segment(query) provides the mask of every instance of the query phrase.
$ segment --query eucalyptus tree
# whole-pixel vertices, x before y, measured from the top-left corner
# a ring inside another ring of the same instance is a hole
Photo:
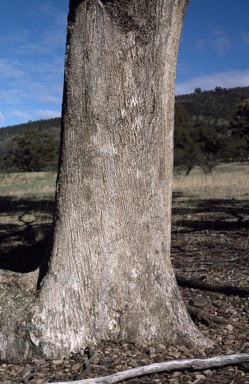
[[[26,298],[15,300],[16,310],[12,317],[12,336],[6,336],[8,329],[6,322],[2,330],[1,343],[8,347],[0,352],[4,358],[24,358],[33,354],[51,357],[66,355],[91,343],[96,343],[102,339],[117,340],[124,339],[140,343],[169,342],[174,343],[181,342],[202,347],[210,344],[193,324],[188,314],[176,283],[170,259],[171,201],[173,148],[174,100],[174,88],[177,54],[182,24],[188,0],[71,0],[69,6],[62,119],[61,145],[56,193],[56,205],[50,251],[41,266],[37,293]]]

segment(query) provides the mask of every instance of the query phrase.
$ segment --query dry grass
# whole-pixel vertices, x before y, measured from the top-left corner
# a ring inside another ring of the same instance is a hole
[[[32,173],[22,173],[0,174],[0,197],[7,197],[7,196],[18,199],[33,198],[39,200],[54,199],[56,177],[56,173],[48,172],[34,172]]]
[[[196,166],[186,178],[183,174],[174,176],[173,185],[173,192],[181,193],[185,197],[211,198],[230,199],[245,199],[249,197],[249,164],[232,163],[220,165],[215,168],[212,174],[205,174],[201,169]],[[22,173],[0,174],[0,197],[24,198],[45,199],[53,199],[55,190],[56,173],[52,172],[41,172],[37,173]]]
[[[173,192],[178,193],[182,193],[185,198],[187,197],[191,198],[196,197],[204,199],[216,198],[217,199],[247,199],[249,196],[249,164],[232,163],[234,164],[223,164],[216,167],[212,174],[205,174],[201,169],[197,167],[191,171],[191,173],[186,177],[183,175],[175,175],[173,182]]]

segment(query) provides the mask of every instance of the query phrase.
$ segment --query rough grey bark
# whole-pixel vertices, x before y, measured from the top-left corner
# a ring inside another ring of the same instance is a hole
[[[4,270],[0,270],[0,360],[12,360],[12,361],[25,359],[32,354],[32,344],[28,335],[27,324],[30,319],[30,309],[34,302],[35,296],[37,277],[38,279],[38,270],[27,274],[16,273]]]
[[[81,0],[71,0],[69,10],[63,105],[61,150],[54,223],[54,233],[48,269],[30,309],[29,320],[27,324],[30,342],[37,354],[53,357],[65,355],[103,339],[127,339],[135,342],[150,343],[157,341],[180,342],[201,346],[208,345],[207,341],[199,332],[190,320],[179,292],[170,262],[170,241],[174,92],[176,61],[182,23],[188,0]]]
[[[57,209],[51,262],[34,308],[33,325],[30,330],[33,342],[42,347],[47,356],[56,351],[66,353],[102,339],[126,339],[138,342],[153,342],[157,340],[201,342],[201,336],[189,319],[177,287],[170,262],[170,240],[173,118],[175,67],[182,22],[187,1],[139,1],[71,1],[65,70],[65,83],[63,107],[63,125],[61,162],[57,188]]]

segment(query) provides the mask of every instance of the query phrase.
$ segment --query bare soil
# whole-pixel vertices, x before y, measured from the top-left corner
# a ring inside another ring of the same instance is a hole
[[[176,274],[188,278],[199,278],[208,283],[218,285],[230,285],[249,288],[249,214],[248,195],[243,199],[215,199],[188,197],[180,193],[173,193],[172,261]],[[139,346],[123,341],[119,343],[104,341],[94,348],[95,359],[88,374],[84,378],[97,377],[148,364],[177,359],[208,357],[219,355],[249,352],[249,298],[189,288],[180,288],[186,304],[196,302],[196,295],[202,296],[200,308],[211,316],[225,318],[226,324],[213,322],[206,324],[195,320],[197,327],[215,343],[214,348],[204,351],[191,350],[182,345],[171,346],[162,344],[149,346]],[[28,272],[37,268],[46,248],[51,227],[51,213],[54,201],[17,200],[5,197],[0,199],[1,220],[0,225],[0,268],[23,272]],[[68,359],[31,361],[20,364],[15,362],[9,363],[0,362],[0,383],[19,383],[23,382],[40,384],[44,383],[75,380],[83,368],[83,364],[87,357],[83,352],[72,356]],[[184,384],[201,383],[226,384],[249,383],[249,363],[242,366],[232,366],[195,372],[187,370],[168,373],[159,373],[131,379],[126,383],[159,383]]]

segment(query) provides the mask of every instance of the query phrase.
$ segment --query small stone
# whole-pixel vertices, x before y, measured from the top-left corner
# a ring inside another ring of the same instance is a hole
[[[73,373],[77,373],[78,371],[82,369],[82,363],[77,363],[73,365],[71,369]]]
[[[92,364],[97,365],[98,365],[100,360],[97,356],[93,359]]]
[[[138,362],[137,361],[132,359],[133,360],[130,360],[128,364],[129,364],[129,366],[133,367],[133,368],[138,366]]]
[[[160,350],[165,350],[166,348],[167,347],[163,344],[160,343],[156,345],[156,348]]]
[[[223,336],[218,335],[216,338],[217,342],[221,342],[223,338],[221,337]]]
[[[200,294],[198,294],[189,301],[189,304],[194,306],[202,308],[205,307],[208,303],[208,302],[207,298]]]
[[[204,369],[203,374],[205,374],[207,376],[209,376],[213,374],[213,371],[209,369],[205,370]]]
[[[156,354],[156,349],[151,347],[150,349],[149,347],[149,353],[150,357],[154,357]]]
[[[181,372],[177,371],[173,372],[172,375],[173,377],[177,377],[181,375]]]
[[[195,374],[195,378],[197,381],[204,380],[206,379],[205,375],[201,374],[197,373],[199,374]]]
[[[168,355],[177,359],[178,357],[179,359],[180,353],[181,352],[176,352],[172,351],[173,352],[169,352]]]
[[[119,364],[121,360],[121,356],[120,358],[119,356],[115,358],[113,362],[115,365]]]
[[[59,365],[63,364],[64,361],[62,360],[52,360],[52,363],[55,365]]]
[[[39,359],[41,360],[37,360],[36,363],[35,361],[36,365],[43,366],[41,365],[45,365],[48,363],[43,359]]]
[[[158,363],[160,363],[165,361],[165,358],[161,355],[157,355],[155,358],[155,362]]]
[[[229,324],[226,326],[226,328],[228,331],[229,332],[233,332],[234,328],[233,325]]]

